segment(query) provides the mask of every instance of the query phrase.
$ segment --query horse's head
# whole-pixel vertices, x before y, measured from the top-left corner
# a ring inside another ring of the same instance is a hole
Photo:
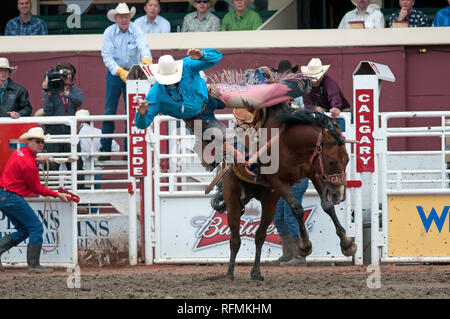
[[[349,159],[344,143],[345,141],[338,128],[335,128],[331,135],[327,129],[322,129],[318,135],[316,144],[316,148],[310,160],[310,164],[315,170],[315,182],[320,185],[321,195],[321,200],[323,204],[335,205],[345,200],[346,196],[345,188],[346,180],[346,175],[345,170],[348,163]]]

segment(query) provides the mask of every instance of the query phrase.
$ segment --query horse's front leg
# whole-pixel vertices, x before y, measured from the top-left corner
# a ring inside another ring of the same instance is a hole
[[[312,244],[310,240],[309,241],[309,237],[304,221],[304,210],[302,206],[297,199],[293,194],[289,188],[289,192],[283,196],[286,201],[289,205],[292,213],[296,219],[299,225],[300,241],[297,249],[299,256],[306,257],[312,253]]]
[[[334,224],[336,229],[336,233],[340,239],[340,245],[342,253],[346,256],[353,256],[357,249],[357,245],[348,237],[347,237],[345,229],[341,225],[336,215],[335,209],[333,204],[327,203],[322,202],[322,207],[326,213],[330,216]]]
[[[299,226],[300,239],[298,247],[298,254],[303,257],[309,256],[312,252],[312,244],[309,237],[304,221],[304,210],[302,206],[292,192],[290,186],[276,179],[274,179],[269,181],[275,187],[281,190],[281,195],[285,200],[288,204],[291,209],[292,214],[293,214],[297,221]]]

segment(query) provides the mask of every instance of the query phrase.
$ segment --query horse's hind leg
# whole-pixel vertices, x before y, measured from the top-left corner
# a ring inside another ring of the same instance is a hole
[[[239,231],[240,227],[240,220],[241,214],[243,207],[240,200],[240,188],[238,184],[237,180],[229,175],[225,175],[222,180],[223,186],[223,194],[224,200],[226,204],[227,210],[227,218],[231,233],[230,240],[230,257],[228,270],[226,275],[229,279],[234,280],[234,270],[236,257],[241,245],[240,235]]]
[[[254,280],[259,280],[263,282],[264,278],[261,274],[260,269],[260,263],[262,247],[265,241],[267,233],[267,229],[272,221],[275,214],[276,209],[276,205],[280,196],[276,195],[272,196],[268,195],[269,196],[264,196],[264,200],[261,200],[262,209],[261,218],[260,224],[257,231],[255,235],[255,245],[256,247],[254,263],[251,272],[251,278]]]
[[[327,214],[329,215],[332,220],[334,224],[336,229],[336,233],[340,239],[340,245],[342,253],[346,256],[353,256],[355,253],[357,249],[357,245],[348,237],[346,235],[345,229],[342,227],[336,215],[335,209],[333,205],[327,206],[329,205],[322,204],[322,207]]]

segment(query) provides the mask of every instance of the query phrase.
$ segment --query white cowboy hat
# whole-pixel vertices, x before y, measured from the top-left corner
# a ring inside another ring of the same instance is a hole
[[[45,108],[41,108],[37,110],[34,114],[35,117],[38,117],[45,116],[44,109]]]
[[[307,66],[301,66],[301,72],[306,75],[314,78],[319,79],[327,72],[331,65],[322,65],[321,59],[317,58],[312,58],[308,64]]]
[[[107,17],[110,21],[115,22],[115,15],[118,14],[130,14],[130,20],[134,16],[136,12],[136,8],[134,7],[131,8],[131,11],[128,7],[126,3],[119,3],[115,9],[108,10]]]
[[[177,83],[181,80],[183,69],[183,61],[179,60],[175,61],[171,55],[164,55],[159,58],[158,64],[153,64],[149,65],[151,71],[154,76],[156,81],[160,84],[165,85],[169,85]]]
[[[34,138],[44,140],[46,140],[50,138],[50,134],[48,134],[44,135],[44,132],[42,127],[34,127],[30,129],[26,132],[27,133],[22,134],[19,139],[20,142],[24,142],[28,140],[29,139]]]
[[[211,9],[213,6],[214,8],[214,6],[216,2],[216,0],[209,0]],[[189,0],[189,3],[192,5],[190,6],[194,6],[195,0]]]
[[[10,75],[14,75],[13,74],[17,69],[18,68],[17,66],[13,67],[10,66],[9,61],[7,58],[2,58],[4,57],[0,58],[0,68],[6,68],[10,70]]]
[[[84,116],[90,116],[90,112],[89,111],[85,109],[80,109],[82,110],[78,110],[75,114],[75,116],[79,117]]]

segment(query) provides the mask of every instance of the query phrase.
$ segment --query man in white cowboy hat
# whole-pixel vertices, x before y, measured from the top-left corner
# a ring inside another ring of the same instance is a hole
[[[135,20],[134,23],[141,28],[143,32],[147,34],[150,33],[170,33],[171,27],[170,22],[159,14],[161,10],[160,4],[160,0],[147,0],[147,1],[144,7],[145,15]]]
[[[145,36],[142,30],[131,22],[131,18],[135,15],[136,11],[135,7],[129,9],[126,3],[119,3],[115,9],[108,11],[107,16],[109,20],[116,23],[107,28],[103,35],[103,40],[101,52],[104,63],[106,67],[106,83],[105,106],[104,115],[116,115],[121,94],[123,93],[123,99],[126,106],[126,87],[125,83],[128,72],[132,65],[137,64],[151,64],[152,56]],[[114,122],[103,122],[102,129],[102,134],[112,134],[114,131]],[[111,138],[101,140],[102,147],[101,152],[111,152]]]
[[[201,123],[200,127],[204,130],[211,128],[218,128],[224,134],[226,129],[224,125],[215,118],[214,110],[218,109],[222,109],[226,106],[222,101],[211,96],[208,91],[205,80],[200,76],[200,71],[210,68],[217,64],[222,59],[222,53],[214,49],[190,49],[186,52],[188,56],[180,60],[176,60],[170,55],[164,55],[160,57],[157,64],[150,65],[150,69],[155,78],[156,82],[150,90],[144,101],[140,103],[135,119],[135,123],[138,128],[143,129],[150,126],[155,116],[160,113],[184,120],[189,128],[196,133],[194,120],[201,120],[195,123]],[[217,163],[212,160],[206,164],[198,146],[201,145],[202,137],[197,137],[196,150],[202,160],[202,162],[208,169],[213,169]]]
[[[196,11],[189,13],[184,17],[181,32],[203,32],[220,31],[220,19],[209,11],[210,8],[214,7],[216,0],[189,0],[189,2],[196,10]]]
[[[343,94],[336,81],[328,75],[326,74],[330,67],[330,65],[322,65],[320,58],[312,58],[307,66],[301,66],[301,72],[312,79],[312,88],[310,92],[302,97],[306,108],[306,109],[314,111],[325,112],[330,112],[333,117],[338,117],[341,111],[350,111],[350,106]]]
[[[26,35],[47,35],[48,31],[46,23],[41,19],[31,14],[32,8],[32,0],[17,0],[17,7],[20,13],[20,15],[8,21],[8,22],[5,28],[5,35],[15,36]]]
[[[40,255],[43,239],[42,240],[43,228],[42,223],[24,198],[32,193],[44,196],[58,197],[63,201],[67,202],[69,198],[67,194],[53,191],[41,185],[38,168],[36,164],[36,155],[42,152],[44,141],[50,138],[50,135],[44,135],[42,127],[33,127],[19,137],[19,141],[27,144],[14,152],[11,155],[6,164],[0,180],[0,210],[7,216],[10,221],[16,228],[16,232],[10,234],[5,236],[0,239],[0,255],[17,245],[29,237],[29,242],[27,246],[27,260],[29,272],[48,272],[52,270],[45,268],[39,264]]]
[[[10,66],[8,58],[2,57],[0,59],[0,117],[9,117],[16,119],[22,116],[30,116],[32,112],[32,107],[29,100],[29,95],[27,89],[13,81],[10,77],[14,74],[18,67],[14,67]]]
[[[351,0],[356,7],[356,8],[346,13],[342,19],[338,27],[340,29],[346,29],[350,28],[349,22],[363,21],[364,25],[364,28],[369,29],[380,28],[384,28],[385,24],[384,16],[381,12],[379,6],[375,4],[371,4],[372,0]]]
[[[255,30],[262,25],[262,20],[259,14],[255,11],[248,8],[248,3],[254,0],[231,0],[233,4],[235,9],[229,12],[224,16],[222,20],[221,31],[230,31],[251,30]]]

